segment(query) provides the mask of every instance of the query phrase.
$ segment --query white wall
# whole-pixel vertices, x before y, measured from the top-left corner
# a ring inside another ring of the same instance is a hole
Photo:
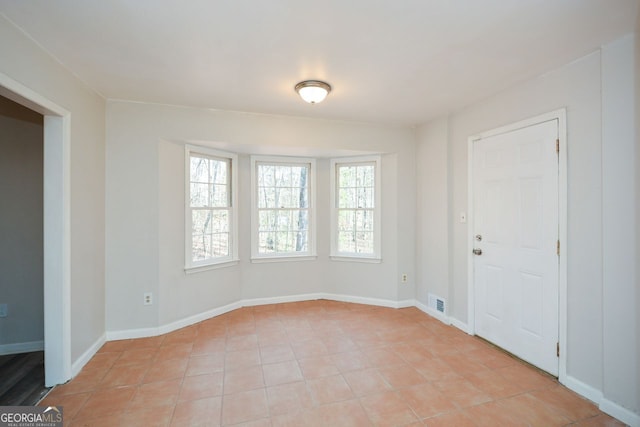
[[[8,304],[8,316],[0,319],[0,352],[26,351],[43,348],[44,330],[43,278],[43,117],[5,98],[0,98],[0,237],[0,303]]]
[[[420,219],[439,219],[439,223],[426,225],[428,230],[450,230],[449,315],[463,323],[467,323],[467,225],[458,222],[457,214],[467,210],[467,138],[478,133],[561,108],[567,108],[568,159],[568,241],[562,244],[568,270],[567,349],[567,375],[573,386],[606,406],[610,403],[625,414],[639,413],[635,363],[640,357],[636,346],[637,334],[633,324],[638,312],[634,292],[633,239],[635,190],[632,176],[638,165],[633,163],[633,135],[637,128],[633,121],[633,91],[630,86],[638,71],[633,69],[633,38],[627,37],[596,52],[536,79],[521,84],[495,96],[450,115],[448,122],[449,213],[443,221],[441,208],[422,203],[418,212]],[[419,161],[429,161],[429,154],[445,135],[442,119],[418,128]],[[421,193],[439,201],[437,183],[420,177]],[[428,280],[418,283],[417,295],[440,289],[438,284]],[[418,254],[428,253],[431,242],[423,232],[418,243]],[[614,241],[623,234],[627,233],[621,246],[615,246]],[[446,276],[439,271],[437,281]],[[624,157],[620,170],[617,162]]]
[[[432,121],[428,126],[421,126],[417,132],[417,151],[416,158],[418,215],[416,235],[418,240],[416,266],[417,270],[416,299],[423,304],[428,305],[428,292],[449,301],[449,265],[449,232],[450,224],[448,220],[450,215],[449,206],[449,181],[448,154],[449,144],[448,121],[447,117]]]
[[[71,184],[71,351],[72,362],[78,360],[105,332],[104,311],[104,147],[105,119],[104,100],[88,88],[73,75],[4,18],[0,18],[0,72],[60,106],[71,112],[70,146],[71,164],[70,176]]]
[[[636,191],[635,175],[637,166],[636,157],[635,89],[635,75],[639,70],[635,69],[635,36],[631,35],[602,48],[602,122],[603,222],[603,356],[604,360],[603,385],[605,398],[640,414],[640,408],[637,404],[638,390],[636,363],[640,353],[629,350],[637,348],[639,331],[636,327],[637,306],[635,297],[637,269],[636,260]]]
[[[110,101],[107,105],[106,237],[107,293],[107,330],[111,332],[135,329],[155,328],[242,300],[291,296],[313,293],[329,293],[396,302],[414,295],[414,244],[413,227],[415,211],[415,147],[413,129],[353,123]],[[318,258],[314,261],[267,263],[250,263],[250,153],[317,157],[317,224]],[[186,275],[184,271],[184,142],[216,143],[216,147],[239,153],[239,249],[240,261],[239,265]],[[373,264],[329,261],[329,155],[382,153],[382,264]],[[151,306],[142,306],[143,292],[154,292],[156,303]],[[410,283],[399,284],[402,271],[409,275]]]

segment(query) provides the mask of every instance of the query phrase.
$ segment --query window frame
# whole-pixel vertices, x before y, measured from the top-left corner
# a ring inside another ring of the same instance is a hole
[[[317,258],[316,243],[316,159],[304,157],[274,156],[251,155],[251,263],[290,261],[302,261],[313,260]],[[285,252],[265,254],[258,253],[259,239],[258,235],[259,231],[258,182],[257,167],[262,164],[285,166],[308,166],[309,170],[307,177],[308,197],[308,201],[309,205],[308,210],[309,219],[307,251],[298,253],[294,252]]]
[[[381,156],[377,155],[367,156],[335,158],[331,159],[330,172],[330,185],[331,225],[330,260],[339,261],[379,263],[382,262],[381,244],[382,238],[381,211],[382,207],[381,196]],[[339,167],[344,166],[363,166],[368,164],[373,164],[374,168],[374,200],[373,217],[374,221],[373,232],[374,243],[373,246],[373,253],[340,252],[338,246],[338,213],[340,209],[337,200],[339,192],[337,187],[339,183],[338,174]]]
[[[238,158],[236,154],[201,146],[185,144],[185,181],[184,214],[185,234],[184,239],[185,243],[184,254],[185,258],[184,269],[187,274],[234,265],[239,262],[238,249],[238,210],[237,206],[238,196]],[[228,256],[212,258],[194,262],[192,258],[193,243],[192,220],[191,193],[191,155],[198,155],[228,161],[230,173],[228,177],[229,204],[228,208],[230,221],[229,228],[229,244],[230,248]]]

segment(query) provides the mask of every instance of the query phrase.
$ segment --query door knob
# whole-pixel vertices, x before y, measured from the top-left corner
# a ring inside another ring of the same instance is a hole
[[[472,252],[474,253],[472,254],[478,255],[482,255],[482,249],[478,248],[474,248]]]

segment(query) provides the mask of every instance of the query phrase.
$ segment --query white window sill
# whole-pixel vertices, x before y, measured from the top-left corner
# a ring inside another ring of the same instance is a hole
[[[329,257],[332,261],[347,262],[353,262],[368,263],[379,264],[383,262],[381,258],[368,257],[354,256],[350,256],[346,255],[336,256],[333,255]]]
[[[184,270],[186,274],[193,274],[205,271],[218,269],[230,267],[238,264],[240,260],[236,259],[232,259],[234,260],[225,261],[212,264],[202,265],[199,266],[185,267]]]
[[[299,256],[283,256],[261,257],[255,257],[251,258],[251,263],[263,263],[286,262],[309,261],[313,261],[317,259],[317,255],[303,255]]]

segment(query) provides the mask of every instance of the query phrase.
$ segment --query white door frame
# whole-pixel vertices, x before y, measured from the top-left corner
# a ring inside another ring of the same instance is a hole
[[[71,378],[70,296],[70,115],[68,111],[27,87],[0,72],[0,95],[40,113],[44,116],[44,135],[43,196],[44,265],[44,338],[45,360],[45,386],[51,386],[64,383]]]
[[[468,218],[467,235],[468,309],[468,333],[475,336],[475,314],[474,303],[475,299],[474,284],[474,267],[472,250],[474,246],[473,234],[474,230],[474,191],[473,178],[474,142],[481,139],[502,134],[552,120],[558,120],[559,158],[559,177],[558,181],[559,205],[559,236],[561,247],[559,259],[559,291],[558,310],[560,355],[559,360],[559,382],[564,383],[566,378],[567,342],[567,216],[567,146],[566,123],[566,110],[564,108],[474,135],[468,138]]]

